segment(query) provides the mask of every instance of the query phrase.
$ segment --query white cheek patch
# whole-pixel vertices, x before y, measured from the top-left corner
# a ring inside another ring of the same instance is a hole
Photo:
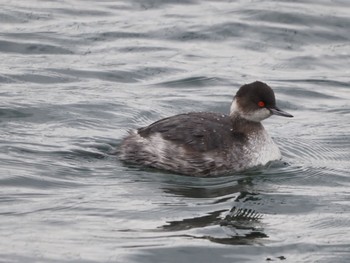
[[[248,120],[256,122],[259,122],[271,116],[271,112],[267,109],[265,108],[261,108],[261,109],[247,113],[242,114],[243,117]]]
[[[234,99],[231,105],[230,110],[230,115],[233,115],[234,113],[239,111],[236,99]]]
[[[245,119],[246,119],[250,121],[259,122],[271,116],[271,112],[268,109],[264,108],[257,109],[256,111],[245,112],[241,109],[237,103],[236,99],[234,99],[231,105],[230,110],[230,115],[232,116],[236,114],[238,114]]]

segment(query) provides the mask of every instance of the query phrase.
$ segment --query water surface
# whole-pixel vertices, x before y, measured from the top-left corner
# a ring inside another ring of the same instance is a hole
[[[350,57],[350,4],[346,1],[191,1],[152,0],[138,1],[15,1],[5,5],[0,12],[0,135],[0,257],[2,262],[247,262],[348,262],[350,258],[350,173],[350,73],[348,64]],[[294,115],[293,119],[273,117],[263,123],[281,148],[284,162],[248,172],[220,178],[194,178],[123,165],[113,153],[128,129],[146,125],[163,117],[190,111],[213,111],[227,113],[234,94],[240,85],[257,80],[264,81],[274,88],[279,106]]]

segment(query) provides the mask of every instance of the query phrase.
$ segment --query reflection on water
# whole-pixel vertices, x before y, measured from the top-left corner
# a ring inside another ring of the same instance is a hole
[[[223,177],[225,179],[218,179],[208,182],[203,179],[202,185],[190,185],[172,184],[165,187],[162,189],[165,191],[173,194],[191,198],[216,198],[216,203],[220,202],[227,201],[225,196],[244,191],[248,189],[252,189],[253,185],[252,183],[253,179],[250,177],[238,179],[237,178]]]
[[[210,227],[220,228],[215,231],[224,233],[224,237],[218,237],[211,235],[195,235],[185,234],[196,239],[206,239],[212,242],[230,245],[245,244],[251,244],[257,239],[269,237],[263,231],[261,220],[264,215],[250,208],[250,202],[255,203],[260,201],[259,193],[254,191],[253,175],[246,175],[238,179],[230,177],[212,180],[208,180],[204,179],[199,185],[192,186],[176,184],[169,185],[163,189],[166,193],[170,193],[174,195],[197,199],[197,198],[209,200],[214,205],[213,208],[217,208],[215,204],[224,204],[228,209],[221,209],[213,211],[206,211],[205,215],[188,218],[183,218],[177,221],[168,221],[161,227],[162,231],[170,232],[175,231],[184,231],[198,228],[202,229]],[[230,203],[232,207],[227,207]]]

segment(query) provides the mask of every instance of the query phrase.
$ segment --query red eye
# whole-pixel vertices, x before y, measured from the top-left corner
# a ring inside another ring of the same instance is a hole
[[[264,107],[265,105],[266,104],[262,101],[259,101],[258,104],[259,107]]]

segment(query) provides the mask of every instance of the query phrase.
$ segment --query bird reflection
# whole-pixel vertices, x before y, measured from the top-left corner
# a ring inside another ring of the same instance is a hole
[[[205,239],[215,243],[236,245],[241,244],[250,244],[256,242],[261,239],[269,237],[264,232],[262,224],[263,215],[251,207],[252,204],[256,204],[261,198],[260,194],[254,189],[253,177],[249,176],[230,182],[221,182],[217,185],[197,185],[189,186],[173,185],[165,187],[163,191],[179,196],[190,198],[213,198],[212,204],[220,204],[220,209],[206,212],[205,215],[188,218],[172,221],[168,221],[165,225],[161,226],[159,230],[172,232],[173,231],[186,231],[186,233],[182,233],[184,236],[199,239]],[[227,209],[223,209],[223,203],[231,207]]]
[[[175,183],[162,187],[163,191],[175,195],[191,198],[213,198],[222,197],[233,194],[248,191],[254,188],[252,176],[244,178],[238,179],[224,178],[227,180],[221,180],[217,179],[217,181],[205,181],[198,184],[192,184],[192,185],[187,182],[186,184]]]

